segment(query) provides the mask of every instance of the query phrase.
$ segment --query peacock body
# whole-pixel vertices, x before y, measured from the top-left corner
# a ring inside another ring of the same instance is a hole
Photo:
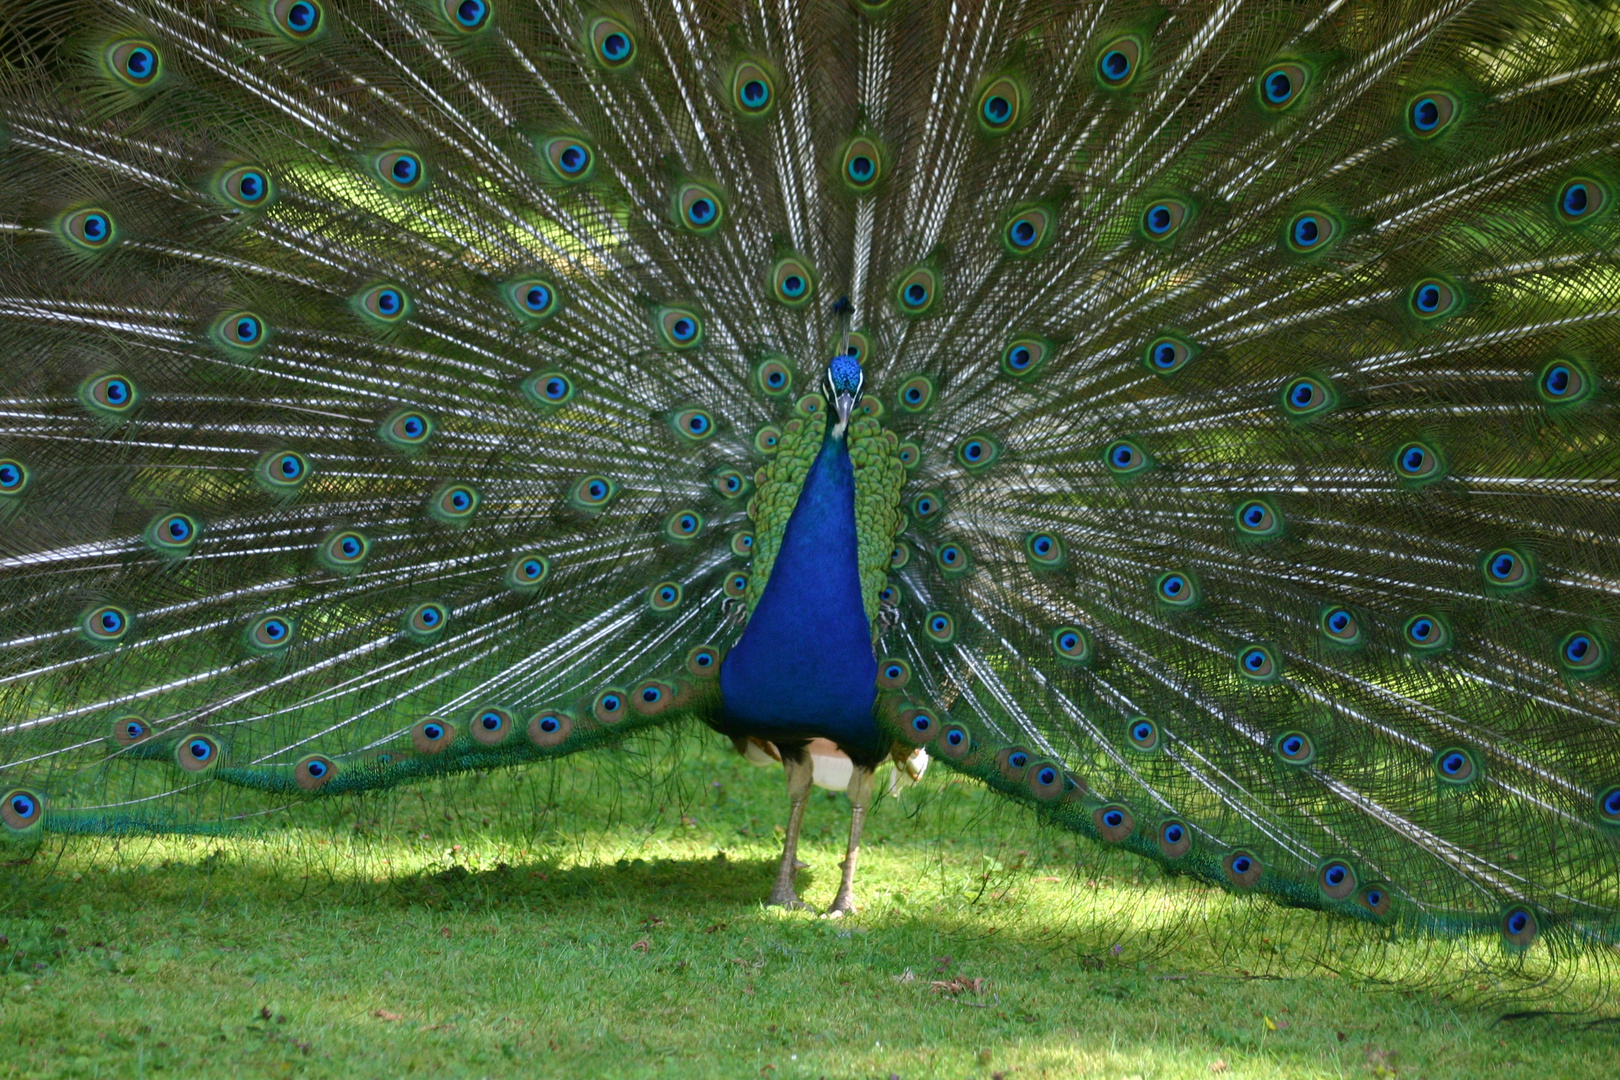
[[[1409,931],[1493,935],[1511,952],[1613,942],[1620,927],[1620,737],[1612,652],[1620,646],[1620,456],[1615,436],[1618,12],[1571,0],[1255,4],[811,2],[588,5],[459,0],[11,0],[0,8],[0,399],[0,820],[8,837],[239,829],[263,809],[580,751],[693,717],[786,768],[792,814],[773,901],[793,905],[794,846],[815,762],[839,758],[857,814],[836,911],[848,911],[861,817],[883,760],[917,773],[925,752],[1076,831],[1225,887]]]

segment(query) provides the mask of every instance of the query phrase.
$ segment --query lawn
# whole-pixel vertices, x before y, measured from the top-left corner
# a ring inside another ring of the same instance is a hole
[[[1592,1014],[1501,1019],[1505,1013],[1591,1002],[1602,957],[1560,968],[1567,992],[1518,1002],[1469,964],[1492,950],[1370,940],[1321,915],[1231,899],[1037,824],[1030,814],[940,770],[873,810],[857,884],[863,910],[847,921],[764,908],[786,806],[779,771],[752,768],[708,735],[692,734],[526,769],[295,808],[249,839],[55,840],[1,871],[0,1077],[498,1077],[1031,1078],[1614,1077],[1620,1029]],[[807,819],[801,894],[820,906],[832,900],[849,812],[843,797],[815,793]],[[1342,976],[1310,962],[1329,956]]]

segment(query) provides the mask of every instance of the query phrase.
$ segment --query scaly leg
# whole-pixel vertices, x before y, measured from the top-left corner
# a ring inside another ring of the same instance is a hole
[[[875,769],[868,766],[856,765],[850,780],[848,791],[852,814],[849,842],[845,858],[842,864],[842,878],[840,888],[828,913],[828,917],[837,917],[855,912],[856,905],[852,890],[860,839],[865,816],[874,790]]]
[[[798,898],[794,886],[794,878],[799,866],[796,859],[796,851],[801,827],[813,779],[813,768],[809,757],[801,748],[796,752],[783,748],[782,757],[790,802],[790,811],[782,857],[768,904],[793,909],[801,909],[809,907]]]

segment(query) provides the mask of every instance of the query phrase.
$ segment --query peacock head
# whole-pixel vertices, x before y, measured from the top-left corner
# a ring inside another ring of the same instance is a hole
[[[835,433],[841,435],[847,426],[851,414],[859,398],[864,379],[864,375],[858,360],[854,354],[845,353],[834,357],[831,361],[825,378],[828,399],[834,404],[837,417]]]

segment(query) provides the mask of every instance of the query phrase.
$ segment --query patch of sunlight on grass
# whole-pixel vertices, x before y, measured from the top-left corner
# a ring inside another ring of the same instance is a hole
[[[779,771],[751,768],[703,735],[626,754],[607,752],[512,772],[419,785],[379,797],[309,804],[260,837],[49,841],[29,863],[6,866],[0,920],[0,1077],[431,1076],[881,1078],[1028,1077],[1608,1077],[1613,1036],[1584,1017],[1497,1023],[1501,1011],[1422,989],[1468,955],[1415,943],[1375,942],[1317,914],[1249,904],[1035,824],[1032,816],[961,780],[939,775],[873,810],[858,881],[862,911],[841,922],[764,907],[786,809]],[[816,793],[807,818],[800,892],[818,906],[832,899],[848,816],[846,801]],[[1310,961],[1324,952],[1401,980],[1390,984],[1330,975]]]
[[[614,220],[621,231],[628,221],[628,211],[576,216],[569,226],[533,211],[518,208],[506,211],[514,219],[501,223],[486,220],[480,228],[498,228],[511,242],[547,264],[552,271],[569,277],[582,271],[600,273],[607,269],[594,252],[609,251],[620,245],[622,237],[608,222]],[[290,169],[290,174],[302,188],[332,201],[356,206],[404,230],[411,231],[433,242],[459,248],[466,244],[466,225],[453,214],[417,199],[389,195],[363,173],[335,166],[304,165]],[[494,196],[494,186],[485,179],[481,186]],[[511,199],[499,199],[500,205],[510,205]],[[560,257],[566,251],[572,258]]]

